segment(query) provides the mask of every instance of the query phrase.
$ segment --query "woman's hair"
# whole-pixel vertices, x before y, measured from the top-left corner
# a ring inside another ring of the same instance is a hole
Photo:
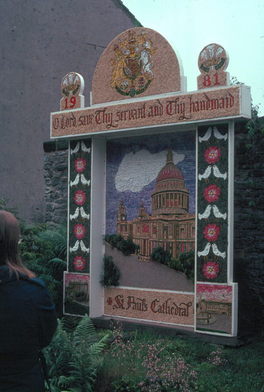
[[[19,250],[18,245],[20,237],[20,230],[18,221],[12,213],[0,209],[0,266],[5,265],[9,266],[10,272],[15,272],[18,277],[18,273],[26,274],[27,277],[32,278],[35,276],[34,273],[27,269],[23,264],[21,259],[19,255]]]

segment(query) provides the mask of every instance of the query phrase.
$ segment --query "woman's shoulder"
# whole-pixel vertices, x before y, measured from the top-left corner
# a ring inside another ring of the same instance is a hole
[[[19,279],[23,288],[23,291],[30,297],[34,304],[35,303],[51,303],[51,299],[48,290],[44,281],[40,278],[39,277],[29,278],[26,276],[20,276]]]
[[[46,288],[46,286],[44,282],[41,278],[37,277],[33,278],[29,278],[28,280],[31,284],[44,288]]]

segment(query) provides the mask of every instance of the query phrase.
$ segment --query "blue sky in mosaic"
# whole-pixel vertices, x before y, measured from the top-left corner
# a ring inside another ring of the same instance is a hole
[[[137,217],[139,208],[142,202],[150,215],[151,213],[151,194],[153,191],[158,173],[166,163],[166,156],[169,149],[173,151],[174,162],[182,172],[185,180],[185,185],[190,192],[190,208],[189,212],[193,213],[195,209],[195,135],[194,131],[186,132],[180,132],[176,132],[167,134],[117,139],[107,142],[107,149],[106,182],[106,234],[115,233],[116,219],[119,202],[123,200],[127,208],[128,221]]]

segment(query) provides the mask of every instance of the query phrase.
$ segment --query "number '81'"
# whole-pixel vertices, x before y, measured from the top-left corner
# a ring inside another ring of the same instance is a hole
[[[219,78],[219,77],[218,73],[216,73],[212,75],[212,77],[209,75],[208,74],[204,76],[203,81],[203,85],[204,87],[208,87],[213,86],[220,85]]]

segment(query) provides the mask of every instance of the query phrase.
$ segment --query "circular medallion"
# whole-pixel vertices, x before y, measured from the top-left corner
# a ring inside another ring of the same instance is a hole
[[[79,74],[75,72],[70,72],[63,77],[61,85],[61,91],[63,96],[67,97],[72,95],[75,96],[83,93],[84,83],[83,77]]]
[[[198,66],[202,74],[203,73],[207,73],[211,71],[223,71],[227,68],[228,64],[228,57],[226,52],[224,48],[216,43],[213,43],[208,45],[203,48],[199,55],[198,62]]]

